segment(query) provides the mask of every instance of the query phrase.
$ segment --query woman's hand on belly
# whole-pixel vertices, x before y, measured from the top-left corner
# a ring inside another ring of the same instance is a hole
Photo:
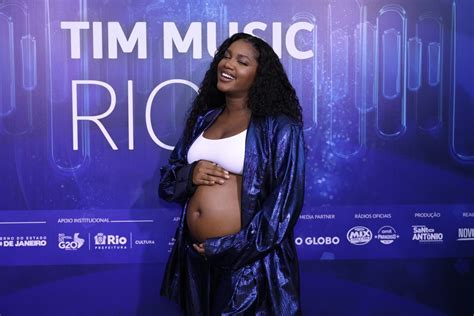
[[[193,244],[194,249],[200,254],[204,256],[205,255],[205,251],[204,244],[202,243],[198,243],[200,244]]]
[[[229,172],[216,164],[210,161],[200,160],[195,167],[193,171],[193,176],[192,180],[195,185],[215,185],[216,183],[221,184],[225,183],[225,180],[229,179]]]

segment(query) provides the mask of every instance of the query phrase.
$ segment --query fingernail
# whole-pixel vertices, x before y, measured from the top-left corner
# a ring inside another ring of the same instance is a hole
[[[224,182],[224,180],[219,180],[219,183],[223,184]]]

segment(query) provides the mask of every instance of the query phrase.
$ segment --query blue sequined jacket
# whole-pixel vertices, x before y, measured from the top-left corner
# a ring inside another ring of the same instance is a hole
[[[218,267],[229,273],[232,281],[232,291],[231,298],[222,313],[227,315],[297,315],[301,314],[299,295],[299,276],[297,255],[293,235],[293,229],[303,206],[305,165],[303,132],[301,127],[285,115],[263,117],[252,116],[247,131],[241,195],[241,212],[242,230],[235,234],[206,240],[204,244],[208,264]],[[203,280],[199,272],[201,268],[190,258],[195,256],[195,251],[186,240],[186,203],[194,192],[191,180],[192,166],[187,163],[187,153],[191,144],[204,130],[210,126],[221,112],[222,108],[212,110],[198,118],[192,132],[191,141],[185,142],[182,138],[177,144],[169,159],[169,164],[162,168],[159,194],[164,200],[180,202],[183,208],[172,251],[168,261],[160,293],[178,302],[187,314],[196,315],[207,314],[202,297],[210,294],[198,288],[205,284],[209,284],[210,280]]]

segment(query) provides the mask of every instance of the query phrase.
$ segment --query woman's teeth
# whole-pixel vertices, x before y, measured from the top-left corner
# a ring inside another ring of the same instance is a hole
[[[236,79],[234,77],[226,73],[222,72],[221,75],[226,78],[229,79],[233,79],[231,80]]]

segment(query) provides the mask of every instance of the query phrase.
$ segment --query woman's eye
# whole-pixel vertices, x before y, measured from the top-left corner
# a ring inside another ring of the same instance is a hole
[[[247,66],[248,64],[246,62],[242,61],[237,61],[241,64]]]

